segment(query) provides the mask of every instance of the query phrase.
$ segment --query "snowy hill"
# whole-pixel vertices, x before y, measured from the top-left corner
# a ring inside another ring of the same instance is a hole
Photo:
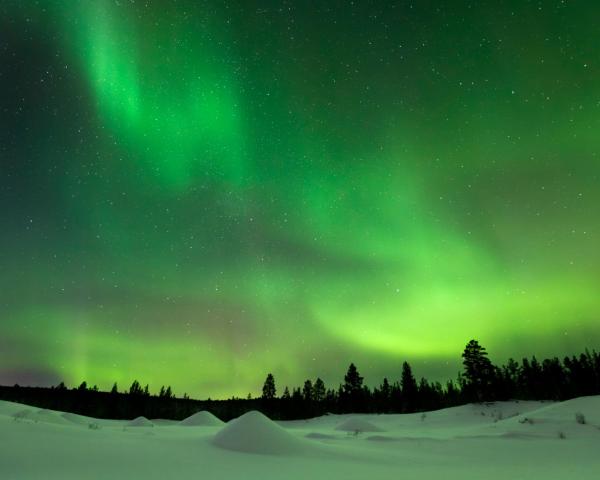
[[[258,412],[250,412],[224,425],[204,412],[185,423],[200,424],[203,428],[182,428],[182,424],[141,418],[128,421],[101,420],[0,401],[0,478],[8,480],[51,479],[155,479],[173,476],[178,479],[196,478],[225,479],[364,479],[412,478],[429,479],[545,479],[596,479],[600,470],[600,396],[579,398],[559,403],[517,401],[466,405],[432,412],[402,415],[330,415],[304,421],[274,422]],[[130,428],[134,425],[154,425],[154,428]]]

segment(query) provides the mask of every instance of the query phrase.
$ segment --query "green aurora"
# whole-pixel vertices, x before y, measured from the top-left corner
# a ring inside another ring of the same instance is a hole
[[[98,0],[29,2],[0,1],[1,62],[0,197],[0,383],[44,384],[89,382],[106,389],[115,381],[125,388],[134,378],[156,390],[163,384],[200,398],[257,394],[267,372],[273,372],[280,388],[319,375],[335,387],[352,360],[371,384],[399,376],[401,361],[410,360],[417,374],[433,379],[456,378],[463,346],[471,338],[479,339],[499,363],[510,356],[571,354],[600,345],[600,92],[599,5],[594,1],[368,2],[247,2]]]

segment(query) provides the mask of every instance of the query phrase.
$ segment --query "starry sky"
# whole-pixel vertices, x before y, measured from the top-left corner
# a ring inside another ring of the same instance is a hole
[[[268,371],[281,387],[319,376],[335,387],[352,361],[371,385],[399,377],[402,360],[410,360],[417,375],[440,381],[457,376],[462,348],[471,337],[481,340],[495,362],[526,355],[561,356],[600,346],[600,65],[598,5],[595,1],[517,1],[321,2],[138,0],[0,1],[0,383],[29,385],[96,383],[100,388],[127,387],[135,378],[155,391],[164,383],[198,398],[257,394]]]

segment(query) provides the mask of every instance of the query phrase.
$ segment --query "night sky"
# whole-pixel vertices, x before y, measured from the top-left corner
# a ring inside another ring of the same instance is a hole
[[[198,398],[257,394],[267,373],[272,371],[280,388],[320,375],[328,386],[337,386],[352,361],[371,385],[399,376],[402,360],[411,361],[416,375],[438,380],[457,377],[465,342],[477,337],[497,362],[526,355],[560,356],[600,347],[600,7],[596,1],[237,2],[112,0],[0,1],[0,384],[45,385],[86,381],[107,390],[115,380],[124,389],[136,378],[155,392],[164,383]]]

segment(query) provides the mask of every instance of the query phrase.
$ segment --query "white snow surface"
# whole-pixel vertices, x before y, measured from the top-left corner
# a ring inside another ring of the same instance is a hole
[[[126,424],[126,426],[131,427],[153,427],[154,425],[152,422],[143,416],[140,416],[130,421]]]
[[[199,411],[188,417],[180,422],[179,421],[179,425],[184,426],[221,426],[225,423],[211,413],[207,411]]]
[[[369,421],[363,418],[352,417],[347,419],[334,428],[338,430],[350,432],[353,432],[358,435],[359,433],[366,432],[380,432],[384,430]]]
[[[291,433],[258,411],[250,411],[231,421],[214,436],[213,443],[220,448],[249,453],[278,454],[295,454],[309,449],[311,445]]]
[[[0,401],[0,480],[61,479],[233,479],[416,479],[557,480],[600,479],[600,396],[578,398],[561,403],[516,401],[466,405],[422,414],[358,415],[330,415],[302,421],[274,422],[258,412],[250,412],[223,425],[183,428],[176,422],[137,420],[140,424],[153,423],[156,428],[129,428],[131,421],[101,420]],[[338,429],[349,424],[373,425],[380,431],[370,432],[363,428]],[[577,423],[577,413],[584,415],[585,423]]]

